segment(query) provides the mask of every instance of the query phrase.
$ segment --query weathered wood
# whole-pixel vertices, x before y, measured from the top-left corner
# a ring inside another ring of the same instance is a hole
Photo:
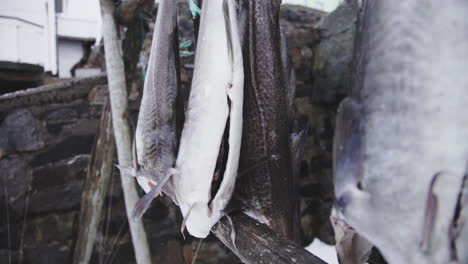
[[[86,98],[89,92],[94,86],[106,84],[107,80],[104,74],[91,77],[72,79],[68,81],[49,84],[38,87],[0,95],[0,113],[9,111],[16,108],[27,107],[35,105],[44,105],[54,103],[69,102],[81,98]]]
[[[126,87],[124,66],[120,42],[117,36],[117,27],[114,15],[115,7],[113,1],[109,0],[100,0],[102,21],[102,31],[104,42],[105,56],[112,116],[113,129],[114,131],[119,165],[129,167],[132,165],[131,140],[130,130],[128,116],[128,96]],[[151,263],[150,253],[146,233],[141,220],[135,221],[130,220],[134,207],[139,198],[136,191],[135,180],[129,175],[121,174],[121,179],[127,216],[129,219],[129,227],[137,264],[144,264]]]
[[[285,239],[279,235],[275,233],[265,225],[257,222],[244,214],[240,214],[231,216],[235,231],[236,231],[235,246],[232,242],[231,237],[231,225],[226,217],[222,218],[213,228],[211,232],[245,263],[285,264],[289,264],[293,263],[298,264],[326,264],[325,262],[310,253],[298,245]]]
[[[84,185],[81,203],[80,216],[77,240],[73,255],[73,263],[77,264],[88,263],[90,259],[100,219],[108,183],[112,172],[113,160],[115,153],[115,146],[112,128],[110,105],[106,101],[102,114],[98,133],[95,139],[91,156],[91,160],[88,167],[87,176]]]

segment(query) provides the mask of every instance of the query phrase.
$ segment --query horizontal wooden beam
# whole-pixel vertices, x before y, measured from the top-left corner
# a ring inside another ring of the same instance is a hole
[[[222,218],[213,228],[211,232],[245,263],[249,263],[292,264],[328,264],[319,258],[310,253],[302,247],[278,235],[265,225],[258,222],[244,214],[231,215],[231,217],[234,227],[236,233],[235,238],[235,246],[232,242],[231,237],[231,225],[226,217]]]

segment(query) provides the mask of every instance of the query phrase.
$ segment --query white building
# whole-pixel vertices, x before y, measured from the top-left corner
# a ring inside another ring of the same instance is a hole
[[[10,69],[30,71],[46,71],[63,78],[70,77],[70,68],[79,61],[84,54],[83,43],[95,40],[97,34],[100,27],[100,15],[99,0],[1,0],[0,11],[0,63],[0,69]]]
[[[10,70],[30,72],[48,72],[61,78],[71,78],[70,70],[82,57],[84,53],[83,44],[93,42],[99,34],[100,26],[100,13],[99,0],[0,0],[0,70]],[[299,4],[329,12],[335,8],[342,0],[283,0],[283,4]]]

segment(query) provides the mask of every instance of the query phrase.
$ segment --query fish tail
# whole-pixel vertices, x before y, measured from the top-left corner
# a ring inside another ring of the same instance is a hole
[[[297,133],[296,132],[292,133],[290,137],[290,144],[292,159],[294,166],[297,166],[300,162],[303,152],[305,143],[306,143],[307,136],[309,129],[309,123],[307,123],[304,129]]]
[[[430,244],[435,222],[435,218],[437,213],[438,205],[437,197],[434,193],[433,189],[436,182],[439,177],[444,172],[437,172],[432,178],[430,182],[429,188],[426,200],[426,204],[423,222],[422,238],[421,239],[419,245],[420,248],[423,253],[428,254],[430,250]]]
[[[231,233],[230,237],[233,245],[236,250],[237,250],[236,241],[235,243],[236,239],[236,233],[233,222],[230,216],[226,214],[225,216],[227,219],[230,225],[231,229]]]
[[[157,197],[161,193],[162,189],[164,186],[168,181],[173,174],[170,170],[166,175],[154,188],[140,199],[135,206],[134,210],[133,211],[131,219],[134,221],[136,221],[142,217],[142,216],[146,211],[149,207],[153,199]]]
[[[186,223],[189,217],[191,212],[195,205],[194,203],[189,209],[185,215],[184,216],[181,226],[180,230],[182,235],[185,241],[184,229],[185,230]]]

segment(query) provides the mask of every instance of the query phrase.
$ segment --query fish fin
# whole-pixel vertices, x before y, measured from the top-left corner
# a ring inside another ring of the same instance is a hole
[[[303,153],[304,147],[309,129],[309,123],[307,123],[304,128],[304,129],[299,132],[295,133],[295,132],[291,134],[290,139],[290,146],[292,157],[293,164],[296,166],[299,164],[301,157]]]
[[[272,155],[262,158],[257,164],[253,165],[249,168],[244,169],[246,170],[241,171],[238,173],[238,177],[241,177],[245,175],[271,161],[272,162],[273,162],[276,167],[279,167],[278,161],[281,159],[281,155],[277,154],[272,154]]]
[[[229,215],[226,214],[225,216],[227,219],[231,227],[231,233],[230,237],[235,249],[237,250],[236,241],[235,243],[236,239],[236,233],[232,219]]]
[[[132,213],[132,220],[136,221],[137,220],[141,218],[141,217],[144,213],[149,207],[153,199],[157,197],[161,192],[163,187],[168,181],[172,175],[172,172],[168,172],[162,180],[149,192],[140,199],[135,206],[135,207]]]
[[[432,233],[434,228],[435,218],[437,213],[438,205],[437,197],[434,193],[434,186],[436,182],[439,177],[444,172],[437,172],[432,178],[430,182],[426,200],[423,224],[422,235],[419,245],[420,250],[427,255],[430,251]]]
[[[189,209],[185,215],[182,222],[181,228],[180,230],[185,241],[185,237],[184,232],[187,220],[190,215],[191,212],[195,205],[195,202]]]
[[[170,181],[166,183],[162,191],[163,191],[163,193],[170,197],[173,202],[178,206],[179,206],[179,204],[178,202],[175,194],[173,182]],[[168,171],[169,173],[173,175],[173,176],[177,174],[177,170],[174,168],[170,168]]]
[[[174,175],[178,173],[178,170],[175,168],[169,168],[168,172],[170,173],[168,174]]]
[[[137,177],[136,172],[136,170],[134,168],[126,166],[121,166],[117,164],[114,165],[119,169],[120,173],[124,175],[133,177]]]

